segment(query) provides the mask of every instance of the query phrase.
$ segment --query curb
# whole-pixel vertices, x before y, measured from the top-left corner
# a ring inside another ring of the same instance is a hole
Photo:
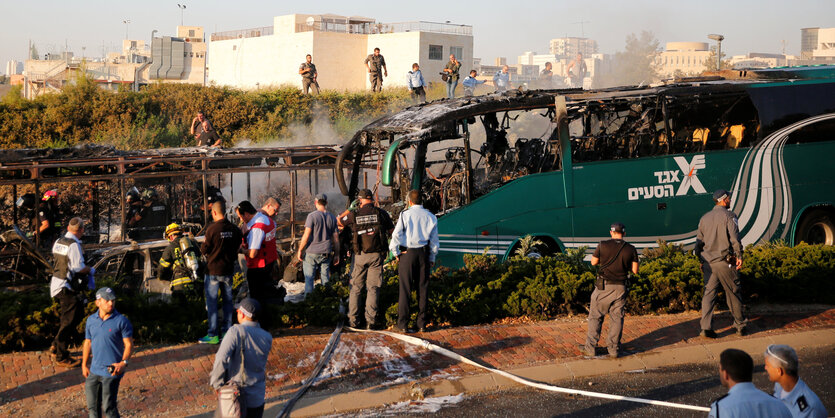
[[[568,358],[552,363],[510,369],[506,371],[525,378],[547,383],[635,370],[652,369],[669,366],[698,363],[715,363],[723,350],[733,347],[746,351],[757,361],[761,361],[765,347],[770,344],[789,344],[797,348],[806,348],[835,345],[835,327],[793,333],[785,333],[723,342],[697,343],[681,347],[630,355],[616,360],[602,359],[584,359]],[[300,399],[291,415],[295,417],[317,416],[343,413],[382,406],[408,400],[413,384],[418,384],[427,396],[435,397],[509,389],[520,385],[505,378],[491,373],[462,376],[458,379],[440,380],[425,382],[421,380],[397,385],[381,385],[356,391],[331,395],[312,395]],[[275,415],[281,411],[284,401],[266,403],[265,416]]]

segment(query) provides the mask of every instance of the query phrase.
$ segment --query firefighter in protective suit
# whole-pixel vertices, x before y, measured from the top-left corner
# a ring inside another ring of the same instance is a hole
[[[166,226],[164,237],[171,242],[165,249],[159,262],[158,275],[159,280],[169,280],[173,298],[184,303],[186,294],[190,292],[196,293],[195,285],[202,282],[203,269],[199,247],[193,239],[183,234],[182,227],[175,222]]]

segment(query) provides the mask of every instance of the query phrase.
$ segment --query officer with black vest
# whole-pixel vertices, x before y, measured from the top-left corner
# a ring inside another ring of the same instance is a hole
[[[63,230],[63,217],[60,211],[58,203],[58,193],[57,189],[52,189],[45,192],[38,207],[38,215],[40,222],[38,229],[40,244],[44,248],[50,248],[55,240]]]
[[[626,281],[630,273],[637,274],[639,266],[638,257],[635,247],[624,241],[625,227],[622,223],[617,222],[610,225],[610,235],[612,239],[601,242],[594,251],[591,260],[591,265],[600,265],[594,291],[591,296],[588,320],[588,330],[584,351],[587,356],[595,356],[604,316],[608,314],[610,318],[609,331],[607,342],[608,353],[610,358],[617,358],[622,331],[627,293]]]
[[[58,364],[65,367],[77,367],[81,361],[72,359],[68,350],[69,341],[83,315],[83,292],[94,287],[92,281],[94,269],[86,265],[80,239],[84,234],[83,220],[77,217],[70,220],[66,234],[55,242],[52,249],[54,260],[54,268],[50,286],[50,295],[60,303],[60,327],[50,350]]]
[[[367,292],[365,314],[367,329],[373,329],[376,325],[377,308],[379,296],[379,290],[382,284],[382,268],[386,257],[388,245],[388,239],[394,227],[389,214],[384,210],[374,205],[372,192],[367,189],[359,190],[360,207],[354,211],[349,212],[338,220],[343,227],[352,228],[353,240],[353,264],[349,305],[349,322],[351,327],[357,327],[359,323],[358,316],[358,305],[362,288],[366,286]]]
[[[164,202],[160,201],[157,191],[151,187],[143,191],[141,195],[143,207],[141,214],[141,220],[139,224],[142,228],[142,233],[143,239],[152,239],[157,237],[162,233],[169,222],[168,209]]]

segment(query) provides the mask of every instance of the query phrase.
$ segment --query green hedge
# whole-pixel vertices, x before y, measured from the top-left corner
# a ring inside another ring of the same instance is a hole
[[[436,324],[471,325],[512,317],[547,318],[566,313],[584,313],[593,289],[595,269],[583,261],[585,248],[537,259],[516,256],[502,263],[493,255],[465,255],[465,267],[456,270],[440,267],[433,272],[430,284],[430,316]],[[747,248],[741,273],[744,297],[748,303],[807,302],[835,304],[835,287],[830,283],[835,274],[835,247],[803,244],[793,247],[778,243]],[[698,260],[682,248],[661,242],[659,248],[644,251],[639,274],[631,279],[627,311],[632,314],[671,313],[700,308],[703,284]],[[203,301],[195,297],[182,304],[163,302],[147,295],[122,295],[116,307],[133,322],[139,344],[190,342],[205,334],[207,321]],[[20,293],[0,292],[0,351],[46,348],[58,327],[57,304],[52,303],[45,286],[37,291]],[[304,303],[269,306],[267,312],[274,327],[305,326],[333,326],[340,317],[338,305],[348,297],[347,276],[327,288],[318,287]],[[395,265],[385,266],[379,306],[383,312],[380,322],[394,325],[397,316],[398,282]],[[91,302],[85,309],[89,316],[96,308]],[[413,296],[411,311],[416,316],[416,301]]]

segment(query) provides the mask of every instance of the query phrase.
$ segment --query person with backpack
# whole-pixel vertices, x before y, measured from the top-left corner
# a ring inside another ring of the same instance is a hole
[[[386,211],[374,205],[372,192],[368,189],[362,189],[358,195],[360,206],[354,211],[350,211],[339,219],[339,224],[344,227],[351,228],[353,236],[352,243],[352,250],[354,263],[351,276],[348,318],[350,326],[355,328],[359,326],[359,306],[362,288],[366,287],[367,294],[365,307],[366,329],[372,329],[376,328],[376,321],[380,287],[382,286],[382,269],[388,250],[388,239],[394,228],[391,218]]]
[[[612,239],[601,242],[594,251],[591,260],[591,266],[600,265],[589,308],[587,339],[583,351],[588,356],[593,358],[596,354],[596,347],[600,334],[604,316],[608,314],[610,318],[609,332],[607,342],[608,354],[610,358],[617,358],[619,354],[619,348],[622,332],[627,291],[627,281],[630,272],[637,275],[639,266],[638,257],[635,247],[623,240],[625,233],[625,226],[619,222],[614,222],[610,228],[610,235]]]
[[[184,302],[186,293],[194,290],[194,286],[203,271],[200,251],[196,242],[191,238],[183,234],[182,227],[175,222],[167,226],[164,235],[171,242],[165,249],[159,262],[158,273],[160,280],[170,280],[171,295],[180,302]]]

